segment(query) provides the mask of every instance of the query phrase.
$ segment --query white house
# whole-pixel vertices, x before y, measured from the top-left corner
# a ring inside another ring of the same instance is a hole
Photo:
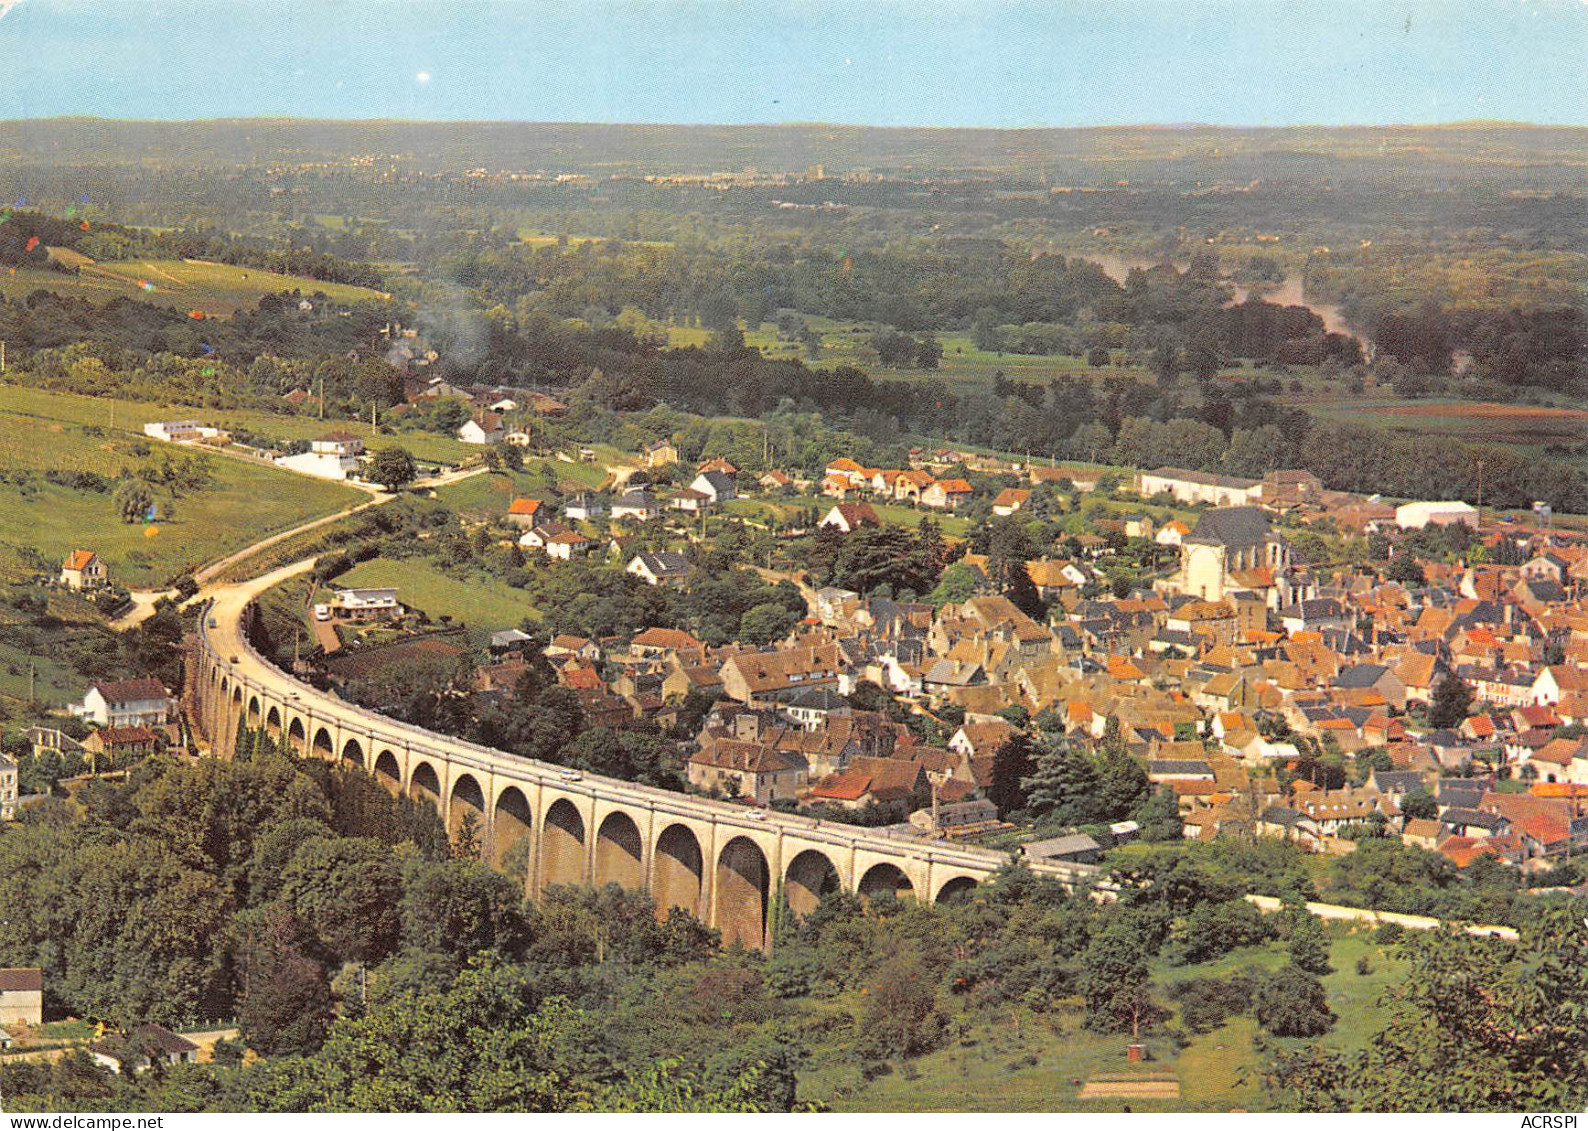
[[[1181,545],[1186,535],[1190,534],[1190,529],[1178,519],[1174,519],[1161,528],[1154,536],[1154,542],[1159,545],[1177,547]]]
[[[500,418],[492,413],[482,413],[464,423],[458,430],[457,437],[461,442],[479,445],[489,445],[501,442],[503,435]]]
[[[118,1046],[105,1042],[94,1042],[89,1045],[89,1051],[94,1061],[117,1075],[127,1072],[137,1074],[147,1070],[155,1060],[170,1066],[197,1062],[198,1046],[185,1038],[159,1025],[148,1023],[135,1027]]]
[[[329,433],[311,442],[309,451],[293,455],[275,457],[275,465],[286,469],[328,480],[347,480],[357,469],[364,450],[363,440],[354,434],[338,431]]]
[[[34,1028],[42,1023],[42,971],[38,968],[0,968],[0,1025],[24,1025]]]
[[[563,510],[565,517],[573,521],[589,521],[600,517],[606,513],[606,503],[599,495],[588,492],[581,492],[570,496],[564,501]]]
[[[103,727],[162,726],[176,716],[176,706],[162,684],[155,679],[132,679],[115,681],[99,681],[90,686],[81,704],[70,705],[70,713]]]
[[[705,494],[692,488],[683,488],[667,493],[668,502],[671,509],[692,513],[699,513],[708,510],[711,502],[710,498]]]
[[[611,508],[611,517],[615,520],[627,518],[645,521],[655,517],[658,512],[656,500],[650,493],[640,491],[626,493],[614,501]]]
[[[704,495],[711,503],[718,504],[736,498],[736,484],[733,477],[721,471],[711,470],[699,473],[690,484],[690,489]]]
[[[655,586],[663,584],[682,585],[691,568],[687,558],[681,553],[668,551],[638,553],[626,566],[626,572],[640,578],[650,585]]]
[[[59,579],[61,584],[75,591],[81,591],[98,589],[108,583],[108,571],[102,560],[93,551],[79,549],[72,552],[63,562]]]
[[[825,623],[834,624],[841,619],[845,602],[859,598],[857,592],[841,588],[829,586],[817,591],[816,595],[819,615]]]
[[[397,588],[349,588],[338,590],[327,604],[332,616],[339,619],[360,621],[399,616],[403,610],[397,599]]]
[[[547,539],[544,550],[551,559],[569,561],[576,557],[582,557],[588,552],[590,540],[575,530],[563,530]]]
[[[7,755],[0,753],[0,821],[14,820],[19,794],[19,765]]]
[[[819,527],[834,528],[845,534],[849,533],[863,526],[881,526],[881,520],[869,503],[841,503],[834,506],[820,522]]]

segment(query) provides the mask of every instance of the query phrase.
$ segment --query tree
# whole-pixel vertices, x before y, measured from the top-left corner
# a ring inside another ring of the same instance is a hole
[[[1407,933],[1400,947],[1409,967],[1386,997],[1387,1020],[1349,1070],[1356,1105],[1368,1111],[1514,1111],[1545,1107],[1578,1109],[1588,1102],[1588,1060],[1579,1053],[1588,1040],[1588,939],[1581,922],[1582,911],[1566,903],[1543,908],[1522,925],[1515,944],[1467,935],[1454,928]]]
[[[523,913],[521,896],[512,881],[475,860],[454,860],[438,863],[411,860],[405,873],[405,893],[401,909],[403,942],[423,950],[460,959],[486,949],[511,956],[520,953],[527,943],[529,931]]]
[[[1074,748],[1067,742],[1061,742],[1044,750],[1036,760],[1034,772],[1019,783],[1025,798],[1021,807],[1038,816],[1052,815],[1055,820],[1068,824],[1079,824],[1092,820],[1096,814],[1099,780],[1096,768],[1083,752]],[[994,772],[996,777],[998,763],[995,759]]]
[[[1169,993],[1180,1006],[1180,1017],[1186,1028],[1197,1033],[1211,1032],[1224,1024],[1229,1017],[1247,1012],[1251,1007],[1255,984],[1250,975],[1234,974],[1226,978],[1198,977],[1176,982]]]
[[[993,802],[1001,816],[1024,808],[1026,804],[1025,780],[1032,776],[1036,766],[1031,738],[1023,732],[1017,730],[995,751],[992,770],[992,780],[987,790],[987,798]]]
[[[153,503],[153,496],[146,485],[136,480],[127,479],[117,488],[113,496],[113,504],[122,522],[128,524],[140,522],[146,517]]]
[[[579,1015],[563,1005],[534,1006],[539,995],[527,972],[476,958],[450,986],[398,987],[379,999],[364,1017],[338,1019],[316,1056],[275,1058],[246,1079],[246,1108],[265,1111],[520,1112],[576,1110],[590,1097],[571,1071]]]
[[[1299,907],[1290,914],[1288,949],[1291,962],[1294,966],[1311,974],[1322,975],[1332,972],[1329,944],[1319,919]]]
[[[1272,1035],[1283,1037],[1307,1037],[1323,1035],[1333,1026],[1335,1016],[1327,1003],[1327,992],[1319,979],[1296,965],[1290,964],[1259,982],[1253,995],[1253,1012],[1260,1025]]]
[[[1127,1032],[1135,1036],[1155,1021],[1157,1016],[1150,994],[1147,948],[1139,935],[1128,923],[1115,921],[1104,927],[1089,943],[1081,958],[1080,990],[1086,1002],[1086,1026],[1100,1032]]]
[[[1423,586],[1426,582],[1425,574],[1421,566],[1412,555],[1403,551],[1391,558],[1385,572],[1385,576],[1389,580],[1414,587]]]
[[[1148,796],[1131,815],[1131,819],[1138,823],[1142,840],[1150,842],[1164,842],[1179,841],[1183,835],[1183,821],[1180,815],[1177,797],[1169,787],[1164,786]]]
[[[1149,360],[1149,368],[1160,386],[1165,387],[1172,385],[1177,377],[1180,366],[1178,352],[1172,345],[1164,344],[1155,349]]]
[[[487,468],[496,472],[519,472],[523,470],[523,456],[519,447],[514,443],[488,445],[484,453],[484,463]]]
[[[1115,821],[1124,819],[1147,800],[1151,788],[1145,769],[1128,751],[1116,718],[1110,717],[1096,762],[1098,786],[1099,819]]]
[[[765,602],[752,606],[740,617],[739,634],[743,640],[756,644],[769,644],[786,637],[799,622],[799,615],[778,602]]]
[[[946,1020],[938,1008],[936,982],[932,972],[916,954],[893,959],[881,969],[871,991],[857,1034],[857,1043],[864,1053],[872,1056],[905,1058],[931,1051],[941,1040]]]
[[[973,567],[963,562],[956,562],[944,569],[936,586],[927,596],[928,601],[939,608],[946,604],[959,604],[974,596],[980,587],[980,577]]]
[[[453,837],[453,854],[456,859],[465,860],[479,860],[481,852],[480,842],[481,834],[481,824],[478,814],[471,809],[465,812]]]
[[[1446,675],[1435,688],[1431,700],[1428,718],[1430,726],[1436,729],[1458,728],[1466,719],[1474,696],[1473,688],[1459,677],[1452,673]]]
[[[264,937],[250,956],[245,977],[245,991],[239,1014],[240,1029],[251,1046],[268,1055],[292,1055],[312,1053],[322,1043],[332,1017],[333,1003],[329,981],[322,965],[305,952],[310,938],[297,917],[280,907],[268,913],[264,926]]]
[[[369,477],[390,492],[397,491],[413,482],[418,472],[412,455],[402,447],[392,446],[380,449],[375,455],[370,466]]]
[[[321,836],[301,843],[281,873],[278,892],[282,902],[329,953],[344,961],[375,962],[394,951],[400,930],[401,876],[392,850],[376,839]]]
[[[1437,800],[1425,789],[1419,788],[1408,791],[1399,801],[1399,809],[1404,816],[1416,819],[1436,819],[1439,811]]]
[[[1262,944],[1277,937],[1278,931],[1272,920],[1256,907],[1243,899],[1234,899],[1221,902],[1200,902],[1172,931],[1170,952],[1176,964],[1187,965],[1212,959],[1242,947]]]

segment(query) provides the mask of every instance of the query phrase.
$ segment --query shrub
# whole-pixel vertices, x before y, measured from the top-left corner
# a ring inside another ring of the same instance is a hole
[[[1322,1035],[1332,1027],[1335,1016],[1328,1006],[1326,989],[1318,978],[1292,963],[1258,983],[1253,993],[1252,1008],[1258,1023],[1271,1035],[1283,1037],[1305,1037]]]

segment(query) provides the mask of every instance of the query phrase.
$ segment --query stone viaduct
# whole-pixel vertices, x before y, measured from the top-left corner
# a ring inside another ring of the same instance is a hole
[[[430,732],[367,711],[297,680],[268,662],[247,640],[253,597],[270,583],[268,578],[220,590],[203,615],[187,684],[195,716],[216,751],[229,752],[242,725],[285,737],[299,752],[362,767],[392,792],[430,801],[454,833],[469,812],[476,816],[484,860],[497,867],[511,850],[528,854],[527,893],[533,896],[551,884],[614,884],[650,892],[661,914],[680,906],[721,931],[725,942],[767,948],[780,895],[795,914],[806,914],[826,892],[841,889],[869,895],[885,892],[937,902],[967,891],[992,874],[1006,857],[990,850],[896,837],[874,830],[769,812],[568,770]],[[1037,870],[1073,884],[1096,871],[1083,865],[1037,865]]]

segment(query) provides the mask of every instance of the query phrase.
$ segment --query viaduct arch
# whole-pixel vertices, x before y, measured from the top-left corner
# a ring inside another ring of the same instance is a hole
[[[227,754],[240,726],[262,724],[273,737],[283,735],[295,751],[368,770],[387,791],[433,805],[454,837],[472,814],[482,860],[521,876],[530,896],[556,884],[613,883],[652,894],[660,917],[679,907],[722,931],[725,942],[767,948],[779,907],[807,916],[825,894],[836,891],[942,902],[962,898],[1004,864],[1004,854],[962,845],[897,837],[882,831],[759,810],[580,773],[427,731],[375,714],[300,682],[262,657],[246,638],[254,598],[271,583],[266,579],[222,588],[201,618],[190,686],[196,720],[213,749]],[[1093,865],[1037,864],[1035,870],[1073,886],[1097,875]]]

